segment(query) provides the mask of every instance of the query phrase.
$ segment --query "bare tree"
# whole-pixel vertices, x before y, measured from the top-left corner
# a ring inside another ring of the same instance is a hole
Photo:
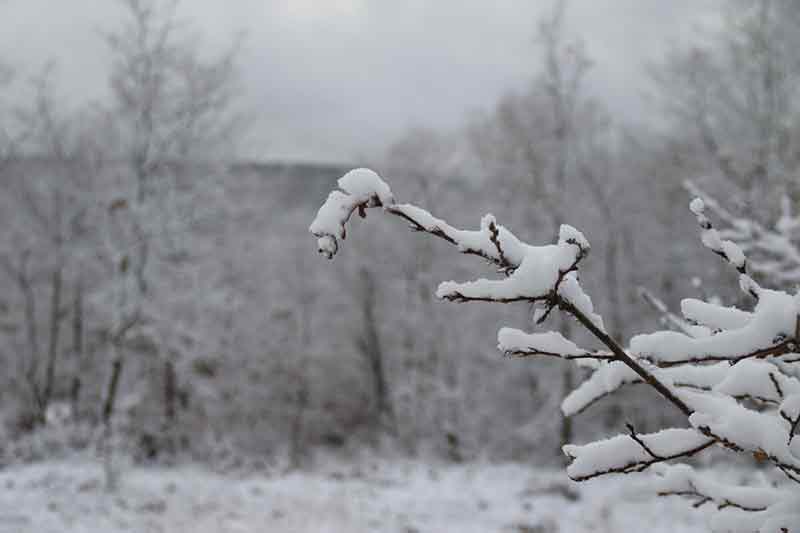
[[[426,440],[433,436],[434,443],[440,443],[448,457],[462,457],[463,436],[459,436],[460,419],[464,401],[463,384],[458,371],[466,366],[462,357],[453,357],[457,345],[435,334],[443,326],[436,315],[431,282],[436,268],[434,250],[429,242],[419,241],[410,255],[405,247],[397,250],[395,264],[401,265],[403,281],[402,295],[405,305],[403,311],[398,317],[398,325],[402,325],[402,346],[405,357],[402,374],[391,373],[397,435],[409,452],[415,454]],[[462,136],[423,128],[413,128],[389,147],[385,159],[387,169],[406,185],[407,193],[414,199],[427,204],[445,203],[456,194],[458,178],[465,166],[463,160],[466,147]],[[385,313],[396,311],[397,307],[393,305],[385,309]],[[380,285],[373,283],[375,290],[385,295]],[[373,276],[381,273],[369,271]],[[392,301],[396,296],[387,296]]]
[[[394,409],[385,366],[384,348],[381,342],[379,331],[380,320],[376,313],[376,298],[378,293],[374,278],[374,274],[366,268],[361,268],[358,274],[358,299],[363,329],[356,342],[357,348],[367,363],[372,384],[376,416],[379,421],[378,426],[387,428],[391,432],[395,430]]]

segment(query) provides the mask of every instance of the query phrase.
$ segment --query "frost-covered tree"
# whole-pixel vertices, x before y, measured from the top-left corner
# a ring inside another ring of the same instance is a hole
[[[109,101],[71,109],[58,94],[49,69],[35,79],[28,98],[7,102],[0,97],[0,221],[5,229],[0,235],[0,281],[5,311],[0,341],[10,370],[3,376],[13,384],[4,388],[13,399],[2,414],[10,420],[33,415],[40,423],[50,402],[71,400],[79,422],[111,424],[134,413],[130,443],[148,433],[154,451],[172,446],[189,432],[188,400],[195,376],[195,362],[221,354],[234,298],[225,265],[214,252],[236,209],[223,190],[232,152],[242,125],[238,111],[238,40],[222,52],[205,54],[192,27],[178,16],[177,2],[156,0],[120,0],[123,19],[104,36],[110,50]],[[197,393],[194,413],[202,413],[203,394]]]
[[[507,94],[500,100],[492,113],[472,122],[469,132],[473,148],[487,177],[486,184],[491,190],[498,181],[505,186],[495,194],[510,206],[505,212],[510,222],[519,223],[542,235],[556,235],[568,212],[574,212],[580,223],[593,227],[593,242],[604,249],[604,264],[595,274],[602,280],[602,290],[610,305],[607,321],[611,335],[618,339],[626,328],[621,279],[630,268],[624,258],[631,240],[629,230],[618,223],[615,211],[625,208],[640,189],[615,167],[619,158],[615,152],[613,138],[615,130],[602,103],[591,96],[588,80],[594,63],[582,40],[570,36],[567,30],[566,2],[556,2],[553,11],[540,21],[536,35],[541,69],[524,92]],[[563,397],[573,386],[578,377],[572,367],[557,368],[563,383]],[[572,438],[572,420],[563,418],[560,444]],[[576,197],[585,198],[577,208],[574,201],[568,210],[563,200]],[[563,321],[560,327],[562,333],[570,337],[571,322]],[[552,396],[559,394],[551,384],[538,393]],[[547,409],[538,411],[546,418],[554,418]],[[532,380],[532,389],[541,389],[536,380]],[[513,201],[521,197],[527,198],[526,202]],[[552,384],[556,378],[544,379]]]
[[[746,256],[734,242],[722,239],[706,215],[703,200],[695,199],[690,206],[700,225],[703,244],[737,270],[741,290],[756,303],[749,311],[686,298],[681,310],[694,327],[686,333],[667,331],[634,336],[626,348],[610,335],[579,279],[579,269],[591,247],[581,231],[562,223],[556,243],[540,246],[524,243],[489,214],[483,217],[478,230],[460,230],[417,206],[397,202],[389,186],[372,170],[358,169],[345,174],[319,210],[309,229],[317,239],[319,252],[331,259],[337,254],[353,213],[365,218],[371,208],[406,221],[414,231],[426,233],[455,246],[462,253],[480,257],[498,271],[499,279],[441,283],[435,293],[439,299],[456,302],[526,303],[535,306],[534,323],[541,324],[556,310],[576,320],[602,346],[597,350],[582,348],[556,331],[532,333],[505,327],[498,332],[498,348],[509,357],[551,357],[575,363],[593,372],[562,403],[564,413],[571,416],[626,385],[644,382],[685,417],[687,424],[642,435],[630,423],[625,434],[583,445],[567,444],[562,449],[571,460],[566,473],[576,482],[614,473],[652,471],[652,487],[659,495],[679,495],[692,499],[697,507],[714,509],[711,525],[718,531],[790,532],[800,529],[800,439],[795,438],[800,428],[800,384],[795,369],[800,359],[800,295],[764,288],[749,275]],[[772,481],[752,486],[728,486],[685,464],[667,465],[669,461],[685,459],[715,447],[747,456],[772,467],[777,475]]]
[[[208,266],[211,238],[188,230],[212,216],[222,218],[228,206],[220,193],[227,159],[243,124],[237,105],[238,85],[237,62],[238,40],[220,54],[208,56],[197,46],[198,36],[179,18],[177,0],[120,0],[124,15],[122,23],[104,36],[113,58],[109,80],[113,102],[106,111],[111,127],[105,131],[108,153],[117,175],[108,176],[116,185],[101,223],[107,255],[113,259],[105,296],[110,312],[112,332],[125,326],[139,336],[139,345],[147,345],[156,353],[161,372],[150,372],[147,386],[161,398],[163,428],[173,429],[179,406],[180,372],[191,367],[192,356],[217,350],[216,338],[207,333],[228,304],[220,270]],[[112,416],[118,395],[120,376],[126,365],[125,345],[111,346],[111,367],[106,386],[103,412],[106,421]],[[196,294],[207,295],[206,305],[199,306]]]
[[[725,184],[727,194],[741,202],[748,213],[764,221],[772,218],[774,206],[782,194],[797,194],[796,172],[800,166],[796,145],[800,123],[800,113],[795,96],[800,82],[800,65],[795,54],[799,43],[796,29],[800,14],[797,2],[768,0],[748,1],[728,0],[723,7],[721,28],[695,39],[691,46],[675,51],[653,71],[659,101],[673,129],[672,137],[690,140],[692,147],[697,147],[696,154],[684,154],[687,164],[695,165],[694,175],[706,174]]]
[[[449,327],[446,316],[439,316],[435,313],[432,284],[439,270],[446,267],[438,262],[432,243],[422,240],[415,243],[410,254],[407,246],[396,246],[388,253],[385,265],[371,265],[371,276],[376,279],[395,277],[395,282],[390,287],[385,283],[376,284],[383,326],[378,327],[384,338],[387,376],[390,384],[395,417],[395,434],[405,449],[414,454],[429,446],[444,456],[461,457],[465,452],[464,448],[474,448],[474,431],[464,426],[461,414],[466,407],[471,394],[477,397],[477,391],[470,385],[468,376],[475,368],[476,361],[458,357],[462,354],[461,341],[468,345],[481,338],[477,332],[459,339],[448,339],[435,334],[436,330]],[[447,205],[468,193],[463,186],[465,143],[459,135],[414,127],[388,148],[383,164],[398,180],[412,199],[428,205]],[[387,227],[381,234],[371,233],[359,241],[363,248],[371,247],[374,242],[389,237],[396,228]],[[387,319],[394,324],[390,329],[385,327]],[[354,266],[354,271],[364,267]]]
[[[10,160],[0,190],[3,196],[2,207],[6,214],[4,224],[7,229],[0,243],[0,270],[15,286],[14,294],[21,310],[14,319],[21,334],[11,337],[11,343],[24,355],[15,363],[18,371],[12,373],[20,384],[25,384],[32,403],[32,412],[41,423],[52,400],[65,398],[67,388],[56,383],[68,373],[77,380],[82,352],[83,323],[71,311],[83,305],[84,295],[83,286],[87,271],[86,256],[90,249],[88,218],[95,204],[89,189],[95,170],[86,141],[78,127],[81,113],[70,113],[57,105],[58,99],[53,86],[52,68],[48,67],[31,82],[32,101],[26,105],[18,104],[11,125],[18,135],[16,160]]]

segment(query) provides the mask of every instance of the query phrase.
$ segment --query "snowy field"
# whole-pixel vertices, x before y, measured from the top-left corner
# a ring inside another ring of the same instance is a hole
[[[531,533],[568,532],[698,532],[706,530],[687,503],[674,498],[632,502],[630,484],[610,479],[561,490],[567,484],[559,473],[538,474],[521,465],[452,466],[437,468],[410,463],[329,469],[323,473],[292,474],[285,477],[225,477],[188,467],[170,470],[132,469],[124,473],[119,491],[111,495],[102,490],[102,468],[85,460],[11,468],[0,473],[0,533],[124,532],[219,533],[268,532],[272,533],[447,532],[472,533],[502,532]],[[574,502],[567,493],[579,489],[581,498]]]

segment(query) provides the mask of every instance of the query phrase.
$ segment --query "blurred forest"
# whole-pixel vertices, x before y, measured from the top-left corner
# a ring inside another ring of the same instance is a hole
[[[559,401],[584,377],[561,361],[503,360],[493,344],[499,323],[526,327],[532,310],[511,305],[501,311],[442,303],[433,296],[438,281],[469,278],[478,271],[469,259],[455,265],[435,241],[411,238],[399,224],[374,220],[330,266],[318,257],[306,228],[335,182],[350,166],[241,161],[236,148],[250,121],[240,96],[240,40],[221,53],[209,54],[164,3],[124,0],[125,21],[99,37],[113,58],[106,77],[113,99],[76,108],[61,105],[57,68],[0,69],[0,354],[0,463],[28,462],[84,449],[111,452],[143,462],[202,461],[216,468],[305,468],[323,451],[351,456],[369,448],[385,454],[467,461],[479,458],[558,464],[563,441],[586,441],[631,421],[642,431],[663,426],[677,414],[659,406],[652,392],[634,388],[569,421],[560,416]],[[481,213],[490,212],[527,242],[550,242],[563,221],[582,229],[594,247],[584,282],[614,337],[623,342],[634,332],[658,330],[685,295],[698,292],[735,305],[735,276],[701,251],[687,202],[698,189],[720,199],[732,227],[741,216],[798,245],[798,230],[779,223],[800,206],[800,112],[798,108],[800,4],[787,0],[727,1],[718,30],[702,33],[649,67],[648,117],[615,117],[587,88],[586,80],[603,65],[592,62],[592,51],[567,31],[563,4],[531,30],[538,37],[530,52],[540,71],[529,85],[469,116],[455,132],[415,128],[390,146],[381,160],[364,162],[391,179],[395,193],[465,227],[477,227]],[[787,288],[800,283],[800,267],[789,261],[777,279]],[[773,273],[776,259],[766,250],[762,262]]]

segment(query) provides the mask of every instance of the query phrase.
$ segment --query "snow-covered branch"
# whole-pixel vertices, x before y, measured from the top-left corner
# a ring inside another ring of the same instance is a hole
[[[764,511],[790,494],[787,490],[767,486],[757,487],[744,487],[725,484],[709,479],[704,475],[699,473],[689,465],[673,465],[661,467],[656,471],[657,475],[656,488],[659,494],[663,496],[675,495],[695,499],[694,506],[698,507],[707,504],[715,505],[718,509],[735,508],[743,511],[756,512]]]
[[[714,444],[714,440],[693,429],[669,429],[646,435],[637,434],[631,425],[628,434],[614,437],[580,446],[572,445],[564,445],[564,452],[573,460],[567,469],[568,476],[575,481],[582,481],[610,473],[623,473],[640,472],[657,463],[697,454]]]
[[[631,349],[641,357],[661,366],[673,366],[691,363],[728,361],[733,364],[746,359],[778,358],[795,352],[797,348],[797,325],[798,317],[797,298],[783,292],[761,289],[759,301],[751,315],[739,313],[733,308],[722,310],[709,304],[697,305],[695,300],[684,301],[684,314],[697,320],[703,320],[707,326],[720,332],[702,337],[691,337],[683,333],[668,331],[636,336],[631,341]],[[722,325],[738,325],[742,326],[718,330]]]
[[[701,229],[701,240],[703,245],[722,258],[731,265],[739,272],[740,288],[746,293],[758,299],[760,295],[761,287],[748,275],[748,264],[746,255],[736,243],[722,237],[705,214],[706,205],[702,199],[698,197],[691,200],[690,209],[696,217]]]
[[[800,429],[800,382],[792,365],[800,361],[800,296],[764,288],[748,275],[748,258],[740,246],[717,231],[705,213],[706,204],[698,198],[690,206],[700,225],[703,244],[738,270],[741,289],[757,301],[750,311],[689,298],[681,302],[682,317],[670,313],[662,302],[647,292],[645,297],[677,331],[664,331],[634,336],[626,348],[608,334],[592,302],[579,283],[578,268],[591,248],[582,233],[570,226],[562,224],[556,244],[537,246],[522,242],[490,215],[484,216],[478,230],[460,230],[414,205],[396,203],[390,188],[375,172],[359,168],[339,179],[340,190],[331,193],[309,229],[318,238],[319,250],[330,259],[338,252],[353,212],[365,217],[368,209],[379,208],[408,222],[413,230],[431,234],[457,247],[463,253],[479,256],[494,266],[500,275],[499,279],[481,279],[465,282],[448,281],[440,284],[435,294],[441,299],[458,302],[531,303],[535,308],[533,322],[540,325],[555,308],[573,317],[605,347],[603,351],[586,350],[557,332],[530,333],[506,327],[498,331],[498,347],[504,355],[515,357],[536,356],[560,358],[594,370],[591,376],[566,397],[561,408],[567,416],[579,413],[602,398],[629,384],[647,384],[685,415],[690,428],[669,428],[651,434],[640,434],[629,424],[627,434],[583,445],[566,444],[562,449],[572,460],[566,473],[577,482],[606,474],[640,472],[656,464],[693,456],[715,445],[769,462],[790,480],[800,483],[800,439],[794,438]],[[661,484],[660,494],[692,497],[699,503],[715,502],[721,509],[764,514],[785,504],[779,495],[774,504],[748,496],[754,488],[726,494],[719,487],[672,476],[670,484]]]
[[[534,334],[529,334],[513,328],[502,328],[498,333],[498,348],[503,354],[513,357],[540,356],[548,356],[571,360],[609,360],[613,359],[613,355],[607,352],[588,351],[580,348],[573,342],[565,338],[558,332],[550,332]]]
[[[719,238],[734,243],[748,256],[748,266],[753,273],[766,279],[776,286],[783,287],[791,287],[800,282],[800,214],[793,212],[788,198],[783,199],[780,216],[773,227],[767,227],[758,221],[751,218],[737,216],[726,209],[714,198],[691,181],[686,181],[684,185],[691,195],[701,199],[702,204],[724,223],[725,227],[718,231]]]

